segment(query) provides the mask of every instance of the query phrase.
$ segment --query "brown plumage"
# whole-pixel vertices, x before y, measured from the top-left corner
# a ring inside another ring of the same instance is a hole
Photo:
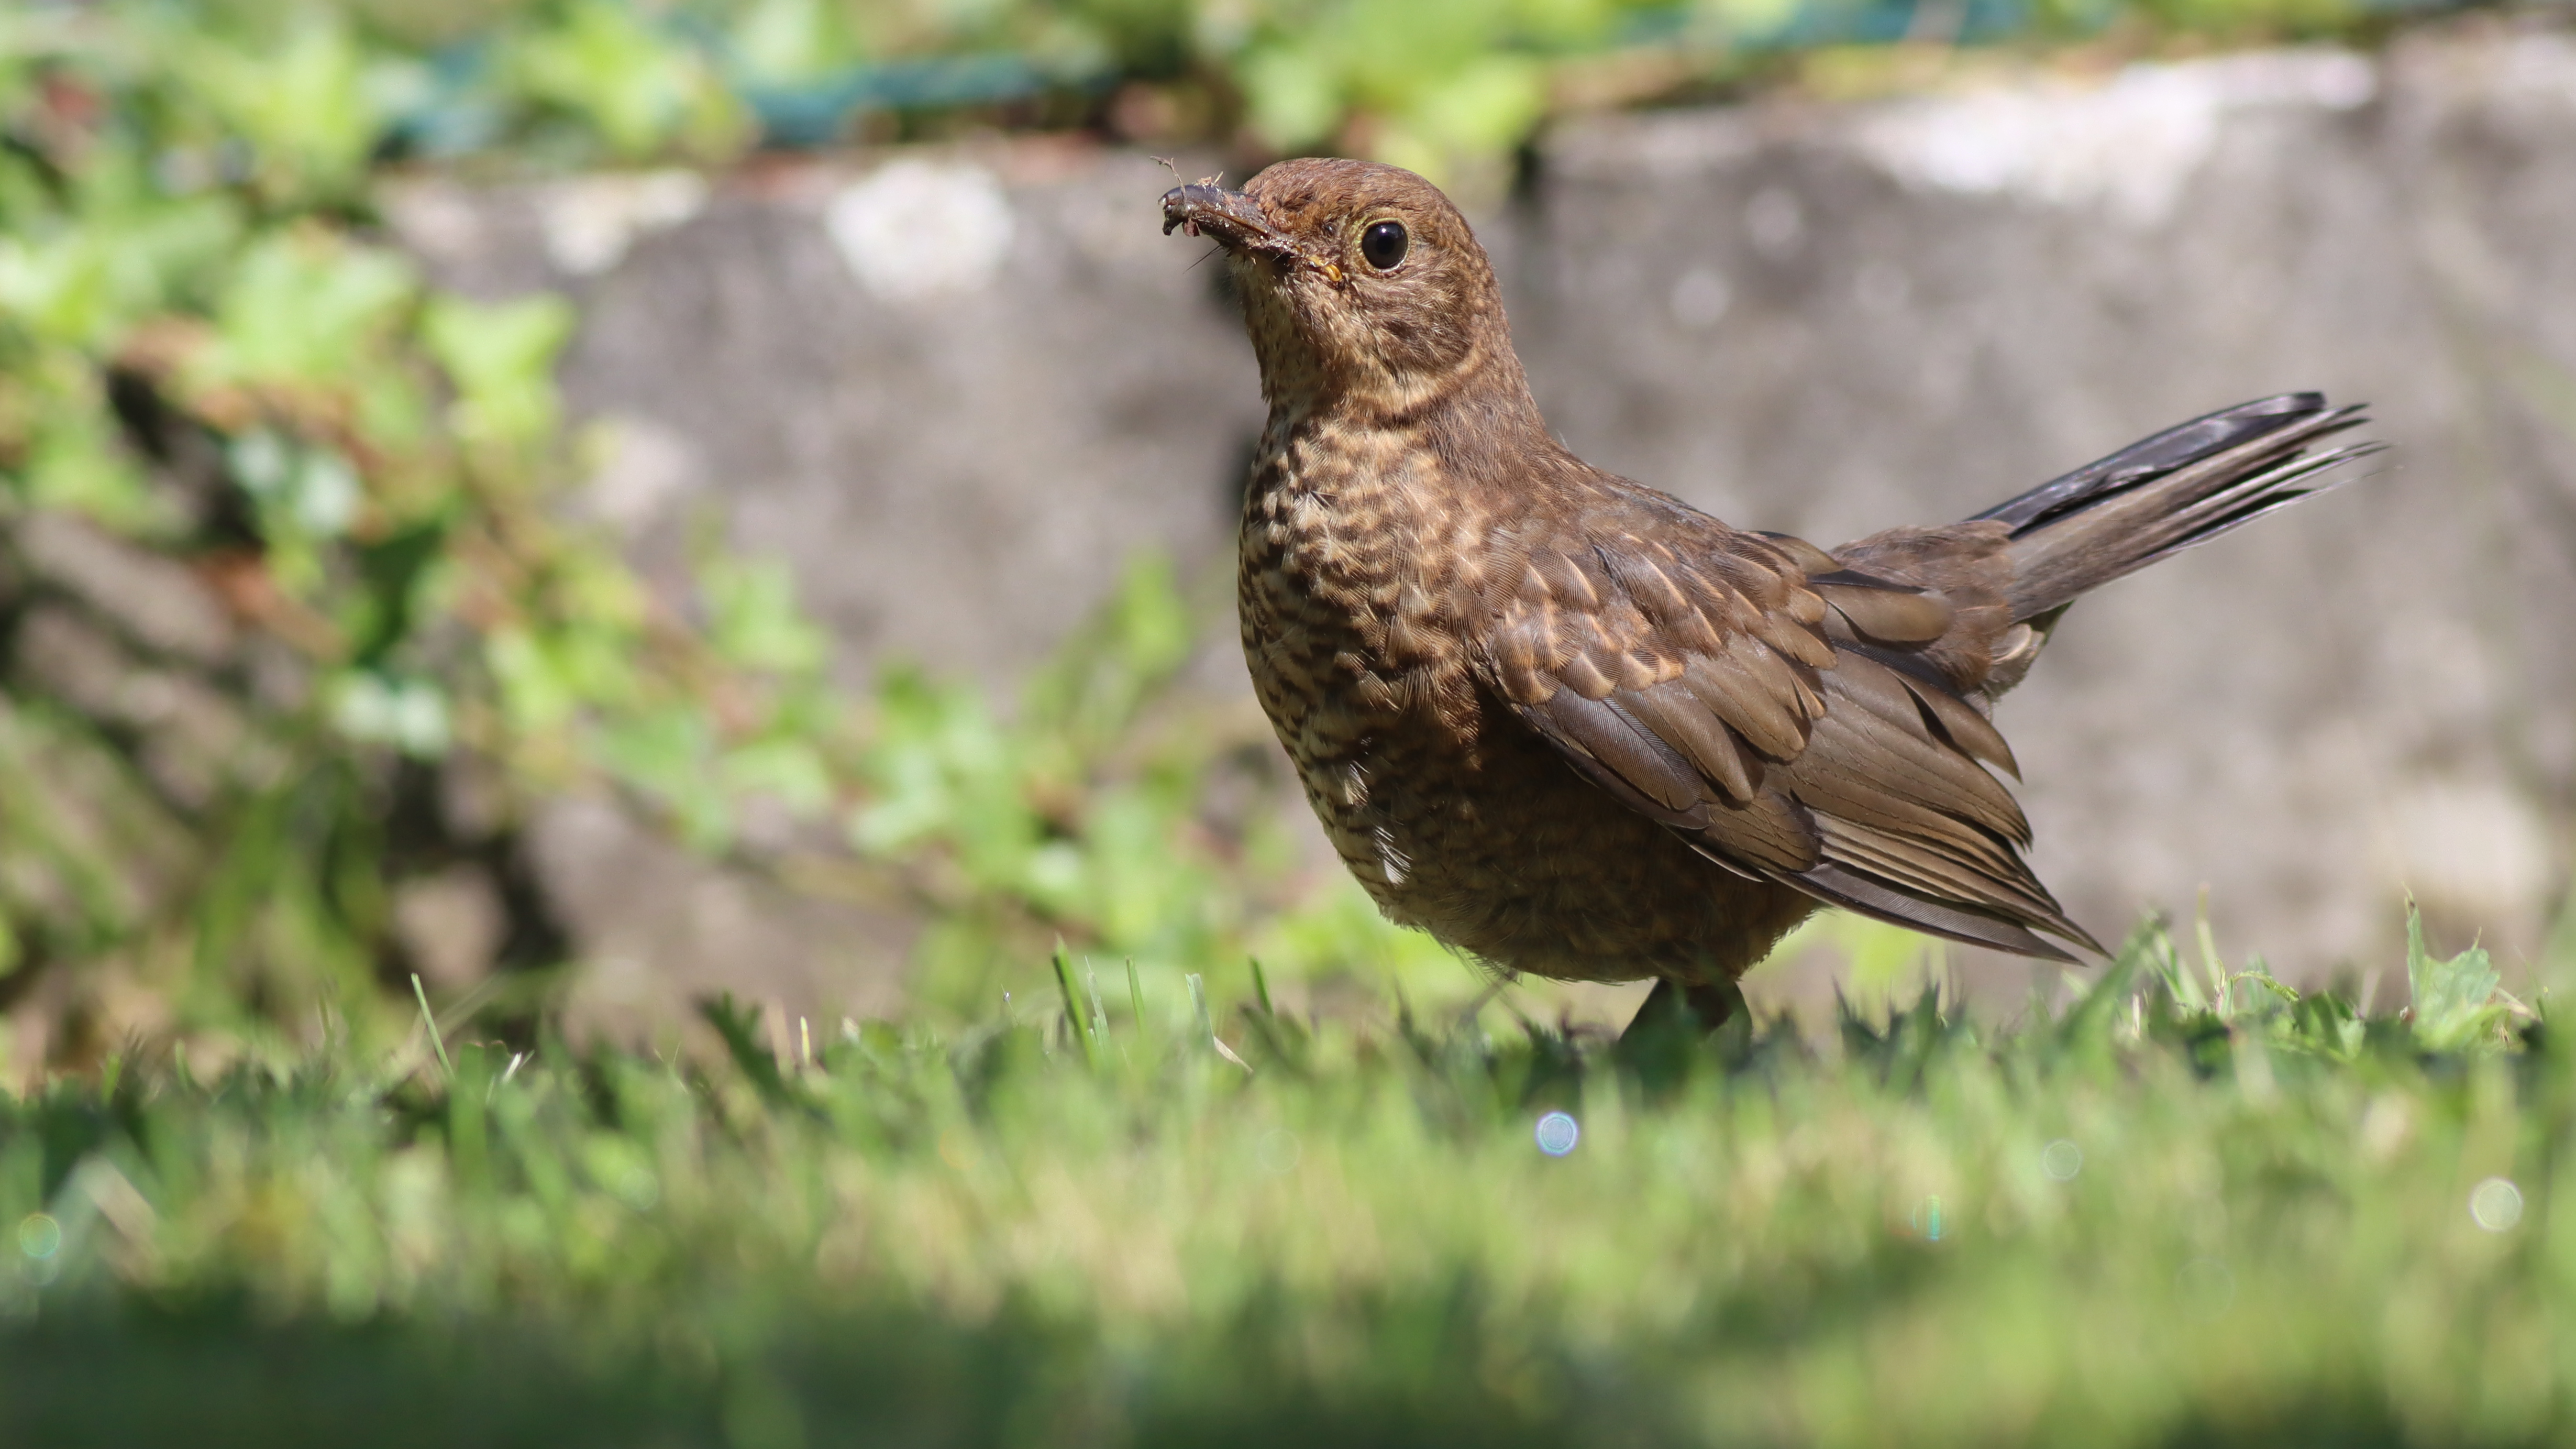
[[[1737,530],[1660,492],[1584,464],[1551,438],[1529,394],[1488,262],[1463,218],[1438,190],[1412,173],[1357,161],[1307,159],[1274,165],[1238,193],[1196,183],[1164,196],[1165,226],[1211,236],[1227,251],[1270,408],[1241,524],[1239,599],[1243,643],[1257,691],[1335,848],[1386,914],[1502,969],[1582,981],[1657,980],[1707,1013],[1722,1013],[1734,980],[1821,902],[2006,952],[2072,960],[2053,940],[2099,950],[2024,864],[2029,824],[1996,772],[2017,773],[1988,709],[2027,670],[2060,613],[2076,595],[2330,484],[2324,471],[2373,447],[2309,448],[2362,419],[2309,393],[2265,399],[2181,425],[1966,522],[1883,532],[1830,552],[1793,537]]]

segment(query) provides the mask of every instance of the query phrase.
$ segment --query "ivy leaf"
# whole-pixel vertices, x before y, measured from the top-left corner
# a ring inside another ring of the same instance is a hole
[[[433,299],[422,315],[421,336],[457,391],[452,421],[459,435],[472,443],[527,444],[552,435],[559,415],[559,397],[553,381],[554,361],[573,329],[572,307],[559,297],[547,296],[489,304],[443,295]]]
[[[731,790],[745,794],[766,792],[796,815],[812,815],[830,804],[834,793],[833,777],[820,752],[802,739],[773,739],[756,742],[727,752],[721,763],[722,780]]]
[[[392,252],[359,246],[317,228],[298,228],[264,237],[247,250],[216,303],[216,339],[192,358],[193,379],[201,384],[243,384],[338,388],[362,360],[378,353],[418,291],[417,275],[409,262]]]
[[[368,83],[366,57],[345,19],[333,10],[308,11],[282,45],[252,49],[209,38],[209,31],[195,30],[178,63],[179,72],[193,82],[198,95],[211,103],[231,132],[256,150],[260,171],[273,191],[340,192],[360,174],[387,121],[377,105],[377,89]]]
[[[694,51],[657,31],[637,8],[607,0],[577,0],[556,26],[525,31],[514,40],[508,68],[528,95],[587,121],[615,154],[634,160],[652,156],[681,141],[716,149],[748,131],[746,116]]]
[[[2419,1042],[2432,1051],[2457,1051],[2491,1036],[2510,1009],[2499,997],[2500,978],[2483,946],[2472,946],[2446,961],[2431,957],[2424,941],[2420,915],[2410,908],[2408,928],[2408,972],[2411,997],[2410,1023]]]
[[[770,671],[785,675],[803,675],[818,669],[828,656],[829,637],[802,614],[796,599],[793,572],[776,561],[751,562],[719,557],[709,560],[699,571],[699,591],[707,610],[709,643],[728,661],[746,669]]]
[[[685,839],[695,848],[711,851],[722,849],[732,837],[732,807],[715,768],[716,733],[701,710],[685,705],[676,705],[604,722],[595,741],[595,757],[610,773],[669,807]]]

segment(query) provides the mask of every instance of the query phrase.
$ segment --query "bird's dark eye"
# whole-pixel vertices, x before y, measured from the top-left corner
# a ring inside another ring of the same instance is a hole
[[[1405,227],[1400,222],[1385,220],[1370,225],[1364,233],[1361,242],[1361,251],[1368,264],[1379,271],[1390,271],[1401,263],[1408,250],[1409,238]]]

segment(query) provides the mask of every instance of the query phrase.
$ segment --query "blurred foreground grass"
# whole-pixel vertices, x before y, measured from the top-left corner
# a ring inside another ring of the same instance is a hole
[[[2576,1266],[2575,1057],[2547,1017],[2500,994],[2484,953],[2412,960],[2410,1008],[2377,1018],[2182,954],[2150,930],[2094,986],[1996,1029],[1945,1016],[1932,999],[1807,1040],[1780,1023],[1624,1048],[1512,1018],[1509,996],[1462,1020],[1386,1010],[1302,1021],[1250,999],[1210,1019],[1191,996],[1161,1003],[1072,967],[1056,990],[950,1038],[878,1025],[810,1037],[774,1058],[747,1017],[711,1007],[733,1057],[716,1070],[619,1053],[415,1043],[390,1063],[327,1048],[300,1065],[195,1080],[185,1059],[119,1064],[0,1106],[0,1439],[25,1444],[953,1444],[2514,1443],[2563,1437],[2576,1367],[2565,1311]]]

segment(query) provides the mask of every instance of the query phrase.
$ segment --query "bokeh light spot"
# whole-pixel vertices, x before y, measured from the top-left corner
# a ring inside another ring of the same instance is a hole
[[[1262,1170],[1271,1175],[1283,1175],[1293,1170],[1300,1160],[1301,1150],[1297,1136],[1284,1128],[1273,1128],[1262,1134],[1256,1144],[1256,1157]]]
[[[2080,1173],[2083,1162],[2083,1154],[2079,1146],[2068,1139],[2058,1139],[2047,1144],[2041,1155],[2041,1167],[2049,1177],[2059,1182],[2071,1181]]]
[[[2501,1177],[2490,1177],[2478,1183],[2469,1195],[2468,1210],[2477,1226],[2489,1232],[2503,1232],[2512,1228],[2518,1223],[2523,1211],[2523,1200],[2518,1188],[2511,1180]]]
[[[1552,1157],[1564,1157],[1575,1149],[1580,1139],[1580,1125],[1573,1116],[1562,1111],[1552,1111],[1542,1116],[1537,1122],[1534,1135],[1539,1150]]]
[[[49,1260],[59,1250],[62,1239],[61,1228],[56,1220],[44,1213],[34,1213],[22,1220],[18,1230],[17,1239],[22,1253],[30,1259]]]

